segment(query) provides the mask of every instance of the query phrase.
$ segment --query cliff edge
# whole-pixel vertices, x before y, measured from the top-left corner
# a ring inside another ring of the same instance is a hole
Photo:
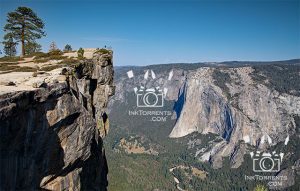
[[[7,190],[106,190],[108,169],[102,141],[102,137],[106,135],[108,131],[107,115],[105,111],[109,96],[114,95],[112,51],[96,51],[91,60],[83,60],[69,67],[59,69],[59,80],[52,80],[47,83],[43,82],[34,89],[8,93],[0,95],[0,151],[1,155],[0,166],[0,190]]]

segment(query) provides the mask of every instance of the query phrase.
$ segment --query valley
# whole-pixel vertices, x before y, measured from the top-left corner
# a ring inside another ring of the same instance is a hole
[[[58,1],[0,0],[1,39],[0,46],[0,191],[191,191],[300,191],[300,10],[300,0],[206,0],[80,1],[62,0]]]
[[[110,118],[114,119],[109,134],[104,140],[107,157],[113,160],[108,160],[110,185],[109,189],[116,190],[253,190],[258,184],[271,188],[270,181],[251,181],[245,180],[245,176],[256,175],[253,171],[253,162],[249,154],[252,149],[283,148],[286,154],[282,164],[280,174],[287,173],[291,181],[278,182],[277,189],[294,190],[299,189],[299,135],[299,110],[297,106],[299,102],[297,85],[299,81],[300,64],[298,60],[293,60],[276,63],[266,63],[258,66],[247,63],[229,63],[208,67],[204,64],[188,64],[158,65],[142,67],[116,67],[116,93],[109,104]],[[139,108],[136,104],[136,96],[133,91],[134,87],[141,84],[150,87],[159,86],[168,88],[164,108]],[[262,102],[257,107],[261,108],[265,104],[274,104],[274,108],[270,110],[263,110],[258,116],[246,110],[251,105],[244,105],[252,96],[262,97],[258,99],[271,99]],[[129,115],[128,111],[137,111],[135,110],[152,111],[170,111],[173,115],[166,115],[166,121],[151,121],[151,117],[143,115]],[[269,132],[274,142],[268,147],[258,144],[262,135],[260,131]],[[120,142],[125,140],[132,140],[132,147],[139,149],[143,148],[143,152],[128,152],[128,149],[120,147]],[[285,137],[281,132],[286,132],[286,128],[278,127],[287,124],[290,141],[285,148],[283,144]],[[145,80],[144,75],[147,70],[154,71],[156,78]],[[134,79],[127,78],[126,72],[132,70],[134,74]],[[245,143],[244,136],[249,134],[252,142]],[[170,70],[174,73],[172,81],[167,80]],[[201,117],[201,113],[208,110],[208,106],[211,114]],[[237,119],[240,115],[246,123],[239,124]],[[274,132],[274,128],[269,129],[264,126],[276,125],[278,129]],[[268,98],[269,94],[285,99]],[[284,112],[279,119],[274,117],[280,112]],[[201,87],[197,86],[197,79],[203,80],[200,83]],[[149,154],[150,147],[155,153]],[[292,80],[296,81],[292,84],[287,82]],[[249,129],[255,129],[251,135]],[[270,173],[263,173],[259,175],[270,175]],[[199,95],[202,102],[197,102]],[[281,72],[280,81],[278,81],[278,76]],[[284,75],[285,71],[291,75]],[[203,172],[200,176],[196,172]],[[189,116],[183,118],[184,114]],[[268,112],[277,112],[272,114]]]

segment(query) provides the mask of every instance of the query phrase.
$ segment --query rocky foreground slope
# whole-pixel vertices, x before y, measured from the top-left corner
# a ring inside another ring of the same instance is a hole
[[[54,79],[50,81],[37,84],[32,90],[24,91],[12,92],[0,95],[0,151],[1,155],[0,166],[0,190],[35,190],[39,189],[52,190],[106,190],[107,184],[107,174],[108,170],[101,135],[106,136],[108,129],[108,124],[104,120],[105,110],[109,96],[114,95],[112,52],[104,53],[99,51],[94,53],[92,60],[79,61],[74,67],[60,69],[59,80]]]

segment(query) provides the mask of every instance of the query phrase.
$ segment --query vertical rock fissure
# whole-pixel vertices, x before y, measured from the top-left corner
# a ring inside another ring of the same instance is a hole
[[[94,99],[94,91],[96,90],[97,86],[97,80],[95,79],[90,79],[90,86],[89,93],[91,96],[91,101],[90,105],[92,109],[92,113],[94,118],[95,118],[95,111],[96,113],[95,108],[93,101]]]
[[[228,105],[227,106],[226,104],[224,113],[225,127],[224,132],[222,137],[227,141],[229,141],[231,137],[232,132],[234,128],[234,127],[231,111]]]

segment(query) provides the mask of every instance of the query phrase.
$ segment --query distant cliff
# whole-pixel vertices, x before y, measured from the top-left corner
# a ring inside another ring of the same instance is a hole
[[[105,136],[109,127],[103,120],[104,115],[109,96],[114,95],[113,75],[112,51],[96,51],[91,60],[84,60],[77,63],[72,67],[62,69],[61,73],[66,76],[65,81],[53,83],[45,83],[35,90],[14,92],[6,94],[0,96],[0,152],[1,156],[0,165],[0,190],[35,190],[39,189],[52,190],[106,190],[108,169],[101,136]]]
[[[231,163],[233,167],[239,167],[243,161],[243,155],[246,154],[246,148],[244,144],[239,145],[239,141],[245,141],[249,144],[263,149],[265,145],[261,144],[261,137],[268,135],[272,140],[272,145],[283,142],[287,136],[295,135],[296,127],[294,116],[300,115],[300,97],[276,91],[273,86],[270,88],[262,82],[256,81],[254,76],[254,69],[250,67],[240,67],[238,68],[225,68],[221,69],[211,68],[202,68],[190,73],[182,86],[179,97],[183,97],[182,101],[175,103],[182,105],[177,117],[176,123],[169,137],[181,137],[194,132],[206,134],[210,132],[218,135],[224,139],[205,152],[196,154],[201,160],[209,160],[213,163],[214,167],[218,168],[222,166],[222,158],[227,156],[231,158]],[[266,83],[271,82],[272,79],[267,79]],[[290,92],[298,92],[298,90],[294,89]]]
[[[244,144],[246,139],[248,146],[253,146],[263,149],[264,145],[260,144],[262,136],[267,135],[273,140],[272,145],[283,142],[288,135],[291,136],[296,135],[296,122],[295,117],[300,116],[300,93],[299,88],[300,64],[300,60],[292,60],[288,61],[268,62],[244,62],[184,64],[179,64],[157,65],[142,67],[126,67],[117,69],[116,88],[116,95],[110,103],[113,112],[114,110],[114,104],[119,108],[120,103],[126,103],[129,99],[133,99],[127,92],[132,91],[138,82],[149,87],[163,87],[168,89],[165,100],[171,102],[173,113],[172,119],[175,119],[175,125],[171,124],[173,127],[168,137],[175,138],[183,137],[194,132],[205,134],[211,133],[219,135],[222,140],[206,148],[193,148],[198,151],[192,154],[203,161],[208,161],[212,163],[214,168],[220,168],[224,157],[230,157],[231,162],[231,166],[236,168],[240,166],[244,159],[244,154],[248,153],[247,146]],[[144,79],[145,72],[150,69],[155,72],[156,78],[148,80]],[[130,70],[134,70],[134,80],[128,78],[125,73]],[[171,70],[173,75],[172,80],[168,80],[168,75]],[[136,120],[143,121],[143,117]]]

